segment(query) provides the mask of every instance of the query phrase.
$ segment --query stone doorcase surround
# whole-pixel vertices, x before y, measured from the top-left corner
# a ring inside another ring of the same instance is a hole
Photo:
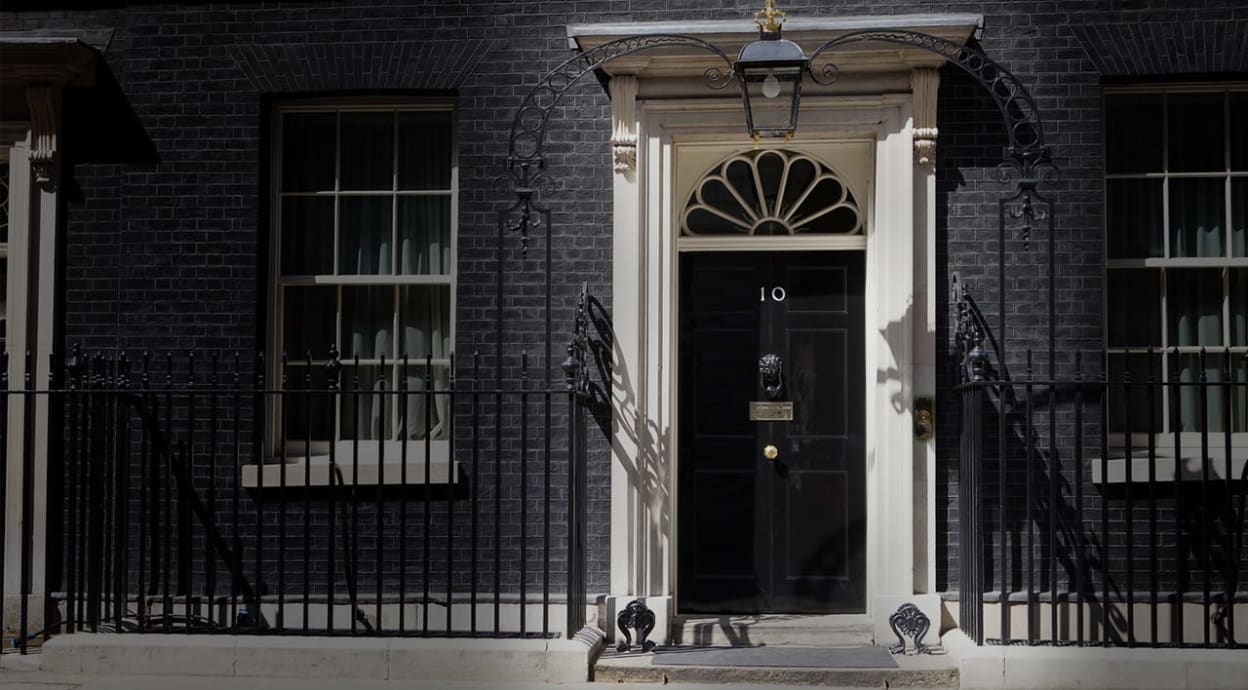
[[[866,217],[865,234],[855,237],[679,238],[678,215],[695,181],[728,155],[751,150],[736,88],[710,92],[702,78],[711,56],[666,50],[632,56],[609,63],[614,172],[613,321],[615,333],[611,485],[610,588],[607,611],[634,597],[645,596],[660,617],[654,638],[666,642],[667,623],[678,610],[676,448],[677,430],[678,252],[693,250],[866,250],[866,385],[867,576],[867,616],[844,616],[846,624],[874,622],[878,641],[899,601],[934,592],[934,443],[914,439],[912,401],[934,391],[934,159],[937,147],[935,112],[941,57],[922,51],[864,45],[826,55],[841,70],[837,82],[824,88],[805,81],[797,132],[790,144],[762,142],[815,156],[846,178]],[[981,22],[976,15],[789,20],[784,35],[808,50],[844,32],[871,27],[915,30],[964,42]],[[674,33],[696,36],[733,55],[757,34],[752,22],[736,20],[675,25],[659,24],[580,25],[567,28],[574,47],[586,49],[629,34]],[[938,621],[935,596],[922,596],[929,616]]]

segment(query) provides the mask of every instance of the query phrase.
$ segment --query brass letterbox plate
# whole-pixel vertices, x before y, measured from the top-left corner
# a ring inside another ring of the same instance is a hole
[[[750,401],[749,406],[749,421],[793,421],[793,402],[770,402]]]

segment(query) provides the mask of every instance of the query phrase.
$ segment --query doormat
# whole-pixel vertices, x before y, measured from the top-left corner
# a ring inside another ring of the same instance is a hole
[[[740,647],[694,647],[658,649],[652,657],[652,665],[753,667],[821,668],[899,668],[886,648],[874,646],[827,648],[779,645],[775,646]]]

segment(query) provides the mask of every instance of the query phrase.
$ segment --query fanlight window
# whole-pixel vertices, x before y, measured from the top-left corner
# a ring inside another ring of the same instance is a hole
[[[722,235],[772,236],[779,235],[858,234],[862,232],[862,220],[857,202],[843,181],[826,165],[807,155],[779,149],[768,149],[736,155],[719,164],[697,184],[681,216],[681,234],[686,236]]]

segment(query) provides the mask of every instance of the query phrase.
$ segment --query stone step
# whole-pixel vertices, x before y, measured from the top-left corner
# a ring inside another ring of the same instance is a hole
[[[793,685],[844,688],[957,688],[959,683],[955,661],[947,656],[892,656],[895,667],[881,667],[879,649],[875,654],[865,656],[858,666],[854,665],[855,652],[866,648],[846,648],[778,646],[747,648],[666,647],[651,653],[619,653],[610,648],[599,659],[594,667],[593,680],[597,682],[624,683],[696,683]],[[809,658],[801,665],[779,666],[796,651],[815,652],[841,652],[840,656],[827,665],[812,664]],[[708,651],[715,652],[704,665],[697,660],[696,655]],[[749,652],[752,657],[738,661],[724,656]]]
[[[870,645],[875,642],[872,622],[864,616],[781,615],[700,616],[686,614],[674,618],[671,631],[673,645],[714,646],[801,645],[816,646],[843,646]]]

